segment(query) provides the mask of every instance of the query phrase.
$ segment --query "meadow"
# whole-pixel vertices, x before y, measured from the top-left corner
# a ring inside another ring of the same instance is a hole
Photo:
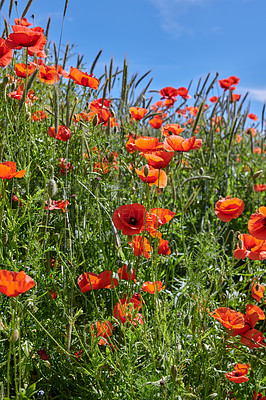
[[[49,40],[49,21],[46,27],[33,27],[26,18],[31,0],[23,13],[10,24],[4,19],[5,27],[0,43],[0,130],[0,233],[0,303],[0,399],[143,399],[266,400],[266,335],[265,311],[266,219],[265,106],[259,117],[249,110],[247,96],[237,94],[238,76],[222,77],[209,74],[199,80],[195,92],[189,87],[152,88],[151,72],[129,76],[127,59],[122,66],[115,66],[112,58],[100,77],[94,74],[101,50],[89,68],[84,68],[82,56],[71,58],[71,46],[53,45]],[[9,18],[12,14],[13,1],[9,1]]]

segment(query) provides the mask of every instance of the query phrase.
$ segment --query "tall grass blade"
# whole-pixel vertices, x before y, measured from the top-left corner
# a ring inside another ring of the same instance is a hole
[[[11,15],[13,7],[13,0],[10,0],[9,7],[9,17],[10,19]]]
[[[64,19],[66,14],[68,4],[68,0],[66,0],[65,3],[64,11],[63,16]]]
[[[92,74],[98,61],[100,56],[101,56],[103,50],[100,50],[97,55],[93,62],[90,70],[90,74]]]
[[[33,1],[34,0],[29,0],[21,16],[21,19],[24,18],[28,11]]]
[[[49,30],[51,21],[51,17],[49,17],[47,23],[45,33],[46,39],[48,36]]]

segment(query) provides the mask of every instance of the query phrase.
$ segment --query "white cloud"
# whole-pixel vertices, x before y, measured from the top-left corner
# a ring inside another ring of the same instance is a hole
[[[240,91],[244,93],[248,92],[249,94],[249,99],[251,100],[258,101],[264,103],[266,102],[266,88],[262,88],[258,89],[254,88],[238,88],[242,90]]]

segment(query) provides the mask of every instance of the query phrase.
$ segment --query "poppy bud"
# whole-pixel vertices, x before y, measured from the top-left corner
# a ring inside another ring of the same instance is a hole
[[[178,370],[176,365],[172,365],[174,366],[171,366],[171,375],[174,381],[175,379],[176,381],[176,378],[178,374]]]
[[[146,178],[149,174],[149,166],[146,164],[144,167],[143,172]]]
[[[201,167],[199,170],[200,175],[203,175],[204,171],[205,170]]]
[[[241,239],[239,239],[238,244],[239,244],[239,248],[242,250],[244,248],[243,244],[243,240]]]
[[[4,246],[7,244],[8,240],[8,233],[5,233],[2,238],[2,242]]]
[[[93,126],[97,126],[98,124],[98,116],[96,113],[92,120],[92,122]]]
[[[71,248],[72,244],[71,238],[67,238],[69,239],[66,239],[66,248],[69,249]]]
[[[51,198],[56,194],[57,190],[57,185],[54,179],[50,179],[49,181],[48,179],[47,185],[47,189],[49,197]]]
[[[3,79],[3,84],[6,85],[7,84],[9,80],[7,76],[6,75]]]
[[[14,330],[11,336],[11,341],[16,342],[19,338],[19,331],[18,329],[14,329]]]
[[[253,179],[255,179],[259,177],[263,171],[264,170],[260,170],[258,171],[253,175]]]
[[[181,160],[178,160],[176,164],[176,168],[177,166],[178,168],[181,163]]]

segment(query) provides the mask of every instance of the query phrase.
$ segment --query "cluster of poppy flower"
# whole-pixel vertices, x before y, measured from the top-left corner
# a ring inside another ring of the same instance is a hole
[[[107,174],[110,170],[112,168],[116,170],[118,169],[118,160],[117,162],[118,153],[114,151],[107,151],[106,149],[106,154],[102,156],[100,151],[96,146],[92,149],[94,153],[97,153],[98,157],[98,162],[94,162],[94,171],[97,172],[102,172],[103,174]],[[86,157],[88,156],[86,153]]]

